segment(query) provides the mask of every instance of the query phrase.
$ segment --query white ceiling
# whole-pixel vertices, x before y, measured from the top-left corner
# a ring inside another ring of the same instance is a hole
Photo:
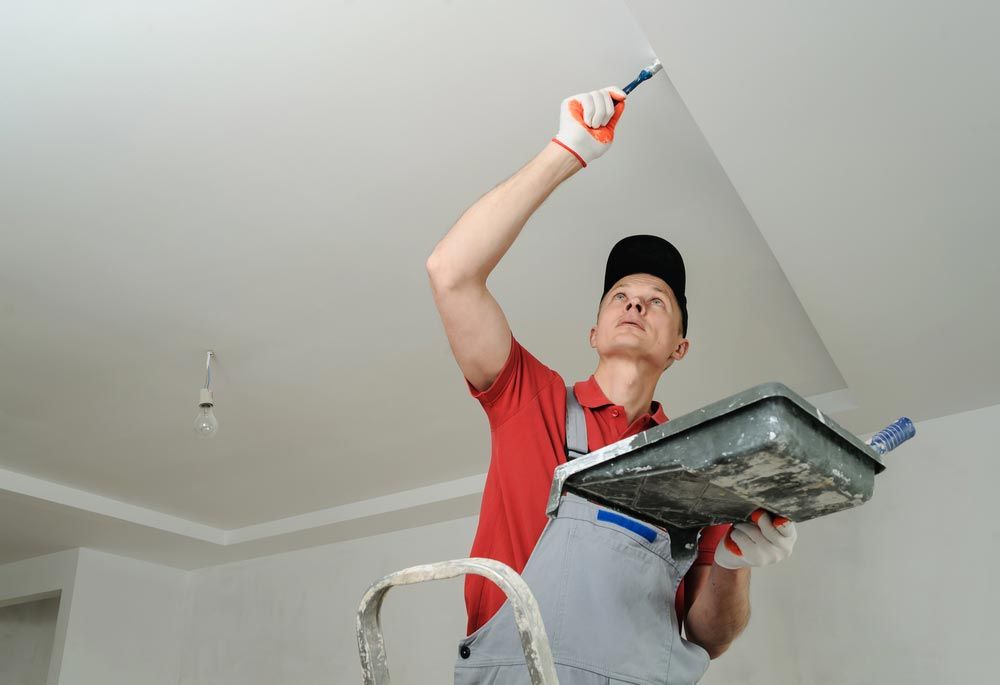
[[[424,258],[465,207],[527,160],[554,134],[559,100],[575,92],[629,81],[657,52],[667,71],[632,95],[613,150],[558,191],[536,216],[491,282],[520,340],[570,380],[587,376],[596,362],[584,339],[596,307],[606,250],[628,232],[658,232],[676,242],[688,260],[692,350],[666,377],[657,394],[673,417],[764,380],[781,380],[801,393],[855,408],[837,415],[850,430],[867,432],[907,411],[917,420],[1000,402],[1000,371],[991,358],[1000,336],[989,298],[999,284],[987,261],[1000,245],[989,229],[1000,215],[987,164],[1000,146],[985,122],[997,120],[996,76],[987,70],[985,25],[940,29],[888,20],[873,9],[813,9],[587,1],[540,3],[94,3],[81,10],[14,1],[0,10],[0,227],[0,376],[0,562],[82,544],[189,567],[474,513],[489,446],[485,421],[454,367],[426,285]],[[217,439],[200,442],[191,430],[208,347],[216,350]],[[927,54],[925,34],[937,37],[940,54]],[[903,254],[895,263],[884,256],[892,245]]]
[[[840,419],[857,428],[871,429],[903,412],[921,420],[1000,403],[1000,312],[994,300],[1000,289],[998,270],[1000,197],[996,190],[1000,157],[1000,50],[994,37],[1000,13],[997,3],[893,0],[789,3],[776,0],[752,3],[628,0],[672,80],[773,251],[861,409]]]

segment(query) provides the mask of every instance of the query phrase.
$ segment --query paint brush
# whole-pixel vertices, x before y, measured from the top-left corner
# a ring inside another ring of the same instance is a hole
[[[662,69],[662,64],[658,58],[653,63],[643,69],[639,74],[636,79],[623,88],[624,93],[627,95],[633,91],[639,84],[648,79]]]

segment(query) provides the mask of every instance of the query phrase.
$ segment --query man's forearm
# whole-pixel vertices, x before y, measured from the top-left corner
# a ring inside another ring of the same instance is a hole
[[[469,208],[436,247],[428,263],[429,270],[454,283],[469,280],[478,280],[484,282],[517,237],[532,214],[557,187],[581,168],[580,163],[566,150],[554,143],[549,143],[538,155],[511,177],[485,195]]]
[[[685,630],[687,639],[703,647],[713,659],[720,656],[744,629],[749,621],[750,609],[749,593],[750,569],[729,570],[713,563],[711,570],[685,620]]]

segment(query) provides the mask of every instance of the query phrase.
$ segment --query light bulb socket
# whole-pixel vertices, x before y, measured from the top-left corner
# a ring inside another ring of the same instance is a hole
[[[202,388],[200,391],[200,397],[199,406],[203,407],[207,406],[211,407],[214,406],[214,402],[213,395],[211,390],[207,388]]]

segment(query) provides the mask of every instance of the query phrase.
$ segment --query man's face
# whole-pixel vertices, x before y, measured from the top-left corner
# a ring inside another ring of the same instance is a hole
[[[689,343],[681,334],[682,319],[679,305],[670,287],[660,278],[647,274],[634,274],[623,278],[612,287],[601,302],[597,323],[591,330],[590,343],[602,358],[622,357],[644,362],[662,371],[686,354]]]

